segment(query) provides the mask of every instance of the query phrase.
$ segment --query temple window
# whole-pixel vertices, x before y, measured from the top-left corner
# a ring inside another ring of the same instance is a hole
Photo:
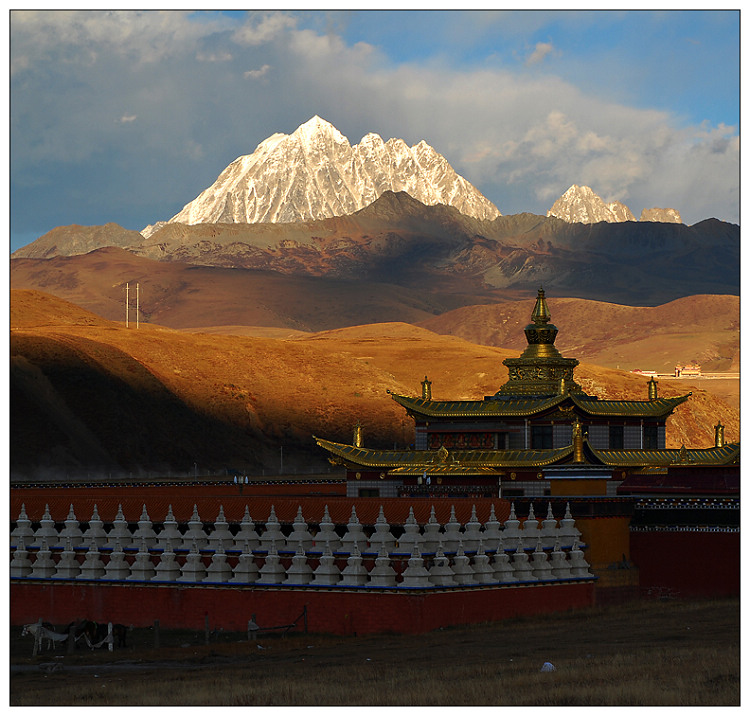
[[[531,425],[531,445],[532,449],[552,449],[553,445],[553,429],[552,425]]]
[[[643,427],[643,448],[647,450],[654,450],[658,449],[658,426],[650,426],[648,425]]]
[[[624,426],[620,425],[609,425],[609,448],[620,450],[624,448]]]

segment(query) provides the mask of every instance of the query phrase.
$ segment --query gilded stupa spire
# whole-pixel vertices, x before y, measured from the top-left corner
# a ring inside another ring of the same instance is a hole
[[[527,353],[534,347],[532,352],[539,354],[559,355],[553,344],[559,331],[556,326],[550,323],[551,314],[547,305],[544,289],[540,287],[531,316],[532,323],[526,326],[524,330],[529,346]]]
[[[509,381],[496,393],[497,398],[510,397],[515,395],[532,396],[549,396],[568,393],[583,393],[581,388],[573,379],[573,369],[579,364],[576,359],[564,358],[554,345],[558,330],[556,326],[550,322],[551,315],[543,288],[539,288],[535,304],[531,313],[531,322],[524,330],[528,344],[526,350],[517,359],[507,359],[503,361],[509,371]]]
[[[546,301],[544,289],[540,287],[535,305],[531,317],[532,321],[537,325],[540,325],[548,323],[551,317]]]

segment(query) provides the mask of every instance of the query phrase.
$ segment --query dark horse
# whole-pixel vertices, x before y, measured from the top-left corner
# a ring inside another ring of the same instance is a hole
[[[86,619],[69,623],[67,630],[74,626],[74,636],[77,642],[84,635],[87,639],[88,645],[92,648],[96,645],[101,643],[108,636],[108,623],[99,623]],[[126,636],[129,628],[124,625],[120,624],[112,624],[112,631],[114,643],[119,647],[126,647]]]
[[[126,626],[118,623],[119,624],[112,624],[113,643],[118,647],[126,647],[126,637],[128,629]],[[100,643],[108,636],[108,623],[99,623],[96,627],[96,639],[91,643]]]

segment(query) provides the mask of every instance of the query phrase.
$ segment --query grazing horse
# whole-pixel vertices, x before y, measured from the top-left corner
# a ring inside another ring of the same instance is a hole
[[[89,644],[96,642],[97,630],[97,623],[87,619],[79,619],[67,625],[66,629],[66,633],[70,632],[71,628],[73,628],[73,635],[76,642],[76,649],[78,646],[78,641],[82,638],[86,638]]]
[[[119,647],[126,647],[126,637],[128,629],[125,625],[117,623],[119,624],[112,624],[112,629],[113,647],[115,644]],[[103,644],[109,633],[109,627],[108,623],[99,623],[97,626],[95,641],[91,641],[97,645]]]
[[[86,619],[80,619],[69,624],[66,628],[66,635],[72,627],[77,648],[77,642],[83,638],[87,646],[91,649],[100,647],[106,643],[109,631],[108,623],[99,623]],[[121,624],[112,624],[113,646],[126,647],[126,637],[127,633],[131,628]]]
[[[58,641],[65,641],[68,633],[60,634],[55,631],[53,625],[47,622],[42,622],[41,625],[38,623],[24,625],[22,631],[22,637],[30,634],[39,639],[39,645],[42,649],[45,641],[47,644],[47,650],[51,650],[55,649]]]

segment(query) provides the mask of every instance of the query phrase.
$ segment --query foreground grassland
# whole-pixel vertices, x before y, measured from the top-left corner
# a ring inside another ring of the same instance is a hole
[[[645,602],[438,631],[419,636],[392,635],[352,638],[298,634],[249,642],[240,634],[218,634],[206,646],[204,633],[162,632],[161,649],[153,650],[150,630],[137,628],[130,634],[128,647],[111,653],[79,651],[75,655],[31,657],[31,637],[20,638],[21,627],[11,627],[10,705],[164,705],[538,705],[677,706],[740,705],[739,599],[687,602]],[[539,671],[547,660],[557,668],[553,673]]]

